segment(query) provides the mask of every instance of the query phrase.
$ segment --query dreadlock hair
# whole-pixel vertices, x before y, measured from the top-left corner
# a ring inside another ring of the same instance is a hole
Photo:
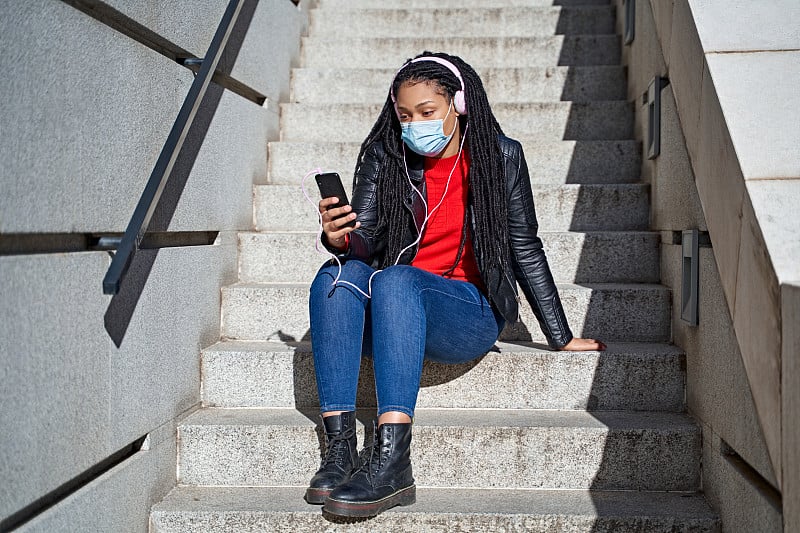
[[[469,132],[465,144],[470,156],[468,205],[475,217],[475,232],[473,246],[477,257],[482,258],[482,272],[487,272],[492,268],[506,268],[508,241],[507,208],[504,162],[497,137],[503,132],[492,111],[482,82],[473,68],[457,56],[426,51],[415,57],[437,57],[447,60],[456,66],[463,79],[467,114],[459,116],[462,135]],[[405,245],[402,241],[404,232],[413,222],[411,215],[404,207],[404,198],[410,191],[404,160],[404,151],[400,124],[391,95],[396,94],[404,83],[432,82],[434,90],[451,100],[462,85],[454,74],[443,65],[430,61],[409,62],[410,58],[395,77],[381,113],[361,146],[356,165],[356,174],[370,145],[380,141],[386,154],[386,160],[379,170],[377,199],[378,214],[376,234],[386,242],[378,260],[380,269],[392,265]],[[470,209],[466,209],[460,247],[452,268],[445,275],[453,270],[462,256],[469,226],[467,219]],[[491,295],[493,289],[485,278],[484,283]]]

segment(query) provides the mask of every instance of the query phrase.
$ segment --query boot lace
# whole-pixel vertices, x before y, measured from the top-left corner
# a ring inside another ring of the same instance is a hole
[[[349,456],[349,445],[348,441],[355,435],[355,428],[352,427],[337,434],[327,436],[327,443],[325,455],[322,462],[323,467],[331,464],[340,465],[346,462]]]
[[[381,447],[377,428],[374,432],[374,437],[371,443],[365,446],[359,456],[360,467],[353,474],[361,472],[365,473],[370,484],[372,485],[375,476],[380,469],[390,451],[389,447]]]

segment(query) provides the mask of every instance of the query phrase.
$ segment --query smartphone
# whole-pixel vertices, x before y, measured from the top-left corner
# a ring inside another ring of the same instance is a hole
[[[349,204],[349,201],[339,175],[336,173],[324,173],[315,175],[316,181],[322,198],[337,197],[339,201],[335,204],[328,206],[328,209],[342,207]],[[354,227],[357,221],[353,220],[343,225],[342,227]]]

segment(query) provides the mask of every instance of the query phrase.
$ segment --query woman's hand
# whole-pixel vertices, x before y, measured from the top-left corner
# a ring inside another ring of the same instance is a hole
[[[336,204],[339,200],[335,197],[323,198],[319,203],[319,210],[321,217],[323,230],[329,243],[334,247],[340,249],[344,249],[346,245],[345,235],[361,226],[357,221],[354,227],[341,227],[345,224],[356,219],[356,213],[352,213],[352,208],[349,204],[339,208],[333,208],[328,211],[328,206]]]
[[[568,344],[561,348],[562,351],[602,351],[606,349],[606,345],[600,341],[593,339],[588,339],[574,337]]]

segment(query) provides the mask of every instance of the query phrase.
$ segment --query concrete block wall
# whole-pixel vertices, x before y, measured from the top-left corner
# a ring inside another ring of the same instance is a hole
[[[651,186],[651,229],[662,231],[661,260],[662,283],[673,289],[673,341],[687,351],[687,405],[704,430],[703,488],[727,530],[797,531],[800,472],[796,458],[799,380],[796,370],[797,303],[790,282],[797,277],[800,240],[795,232],[800,223],[796,209],[787,209],[800,199],[800,159],[790,145],[800,123],[793,90],[800,65],[796,53],[778,50],[800,48],[800,5],[791,1],[763,3],[678,0],[629,0],[635,3],[635,40],[622,51],[629,75],[628,98],[636,103],[636,138],[646,141],[648,123],[645,93],[654,75],[669,77],[670,83],[661,93],[661,156],[643,161],[642,176]],[[692,328],[680,319],[682,249],[673,232],[693,228],[709,232],[712,246],[700,249],[700,324]],[[617,0],[619,32],[624,22],[624,2]]]
[[[162,231],[219,231],[214,245],[140,251],[119,296],[103,296],[101,285],[111,254],[96,251],[0,256],[0,403],[0,524],[146,434],[144,448],[28,521],[20,531],[146,531],[150,506],[175,485],[175,423],[199,404],[199,351],[219,339],[220,287],[237,280],[237,232],[252,228],[252,185],[267,181],[267,141],[278,138],[278,101],[288,95],[290,70],[299,56],[300,38],[307,26],[309,1],[263,0],[244,4],[250,23],[230,75],[267,97],[263,107],[213,83],[198,115],[200,125],[186,139],[189,153],[175,171],[186,183],[174,196],[174,215],[161,213],[154,223]],[[0,66],[5,73],[0,82],[0,115],[0,236],[36,240],[47,234],[72,235],[123,232],[194,77],[191,71],[136,40],[60,0],[34,0],[0,5]],[[100,3],[125,24],[135,24],[202,58],[228,2],[174,2],[110,0]]]

